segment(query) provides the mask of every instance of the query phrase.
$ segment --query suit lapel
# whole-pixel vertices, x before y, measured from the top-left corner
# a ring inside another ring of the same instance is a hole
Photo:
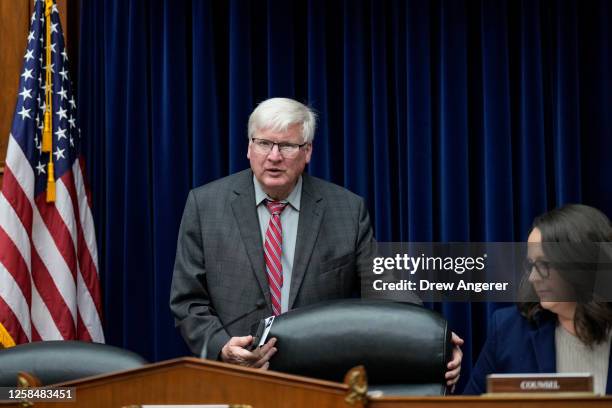
[[[556,356],[554,334],[555,328],[555,324],[554,320],[548,320],[543,322],[538,328],[530,333],[532,344],[538,367],[538,371],[541,373],[552,373],[556,372]]]
[[[263,247],[257,211],[255,204],[255,195],[253,183],[253,175],[251,171],[245,171],[244,176],[239,181],[233,190],[235,195],[231,203],[231,207],[239,229],[252,269],[266,300],[269,305],[271,304],[270,296],[270,292],[264,265]]]
[[[291,284],[288,308],[292,309],[303,280],[316,242],[324,212],[325,204],[322,197],[314,187],[310,178],[307,174],[303,174],[302,196],[301,197],[300,210],[294,260],[291,279]]]

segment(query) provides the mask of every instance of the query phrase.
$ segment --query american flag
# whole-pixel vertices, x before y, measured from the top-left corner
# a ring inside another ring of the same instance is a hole
[[[0,344],[7,346],[31,341],[73,339],[104,342],[101,320],[101,303],[96,240],[91,208],[91,197],[84,180],[85,169],[81,150],[81,132],[76,120],[76,108],[68,68],[68,60],[58,10],[54,0],[51,15],[51,43],[46,45],[45,1],[37,0],[31,21],[16,107],[9,139],[5,171],[0,199]],[[46,79],[46,46],[51,46],[52,130],[52,153],[42,152],[42,133],[44,120]],[[56,197],[55,202],[47,202],[47,175],[50,156],[53,160]]]

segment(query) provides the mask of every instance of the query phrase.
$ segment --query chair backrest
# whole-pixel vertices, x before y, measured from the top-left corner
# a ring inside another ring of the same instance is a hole
[[[16,386],[18,372],[23,371],[31,374],[38,378],[43,385],[52,384],[95,375],[134,368],[147,364],[146,360],[137,354],[120,348],[103,344],[74,341],[44,341],[24,344],[9,348],[0,350],[0,386]]]
[[[388,395],[444,395],[446,391],[444,375],[452,353],[451,336],[446,320],[434,312],[417,305],[378,300],[344,299],[326,302],[294,310],[276,317],[267,338],[276,337],[278,351],[270,360],[270,369],[283,372],[336,381],[341,381],[348,370],[356,365],[364,365],[367,373],[370,390],[381,390]]]

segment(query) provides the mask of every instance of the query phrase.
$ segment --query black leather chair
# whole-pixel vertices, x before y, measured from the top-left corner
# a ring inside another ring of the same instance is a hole
[[[354,366],[365,365],[370,391],[381,391],[386,395],[445,395],[447,390],[444,377],[446,366],[452,355],[451,333],[445,320],[435,312],[416,305],[377,300],[346,299],[326,302],[294,310],[276,317],[267,338],[276,337],[278,351],[270,361],[270,369],[283,372],[342,382],[345,374]]]
[[[42,385],[47,385],[110,372],[135,368],[147,364],[146,360],[137,354],[120,348],[104,344],[75,341],[45,341],[24,344],[9,348],[0,350],[0,386],[16,386],[18,372],[23,371],[33,375],[41,381]]]

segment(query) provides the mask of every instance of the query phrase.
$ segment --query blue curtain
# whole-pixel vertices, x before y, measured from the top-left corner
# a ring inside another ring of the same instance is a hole
[[[175,328],[167,305],[178,227],[188,189],[247,167],[246,121],[257,102],[272,96],[289,96],[308,103],[320,113],[310,173],[344,186],[367,199],[378,241],[524,241],[534,216],[563,203],[580,202],[592,205],[612,216],[612,160],[612,65],[611,7],[608,1],[467,0],[409,1],[240,0],[218,1],[107,0],[81,3],[81,30],[78,75],[80,117],[93,192],[104,297],[105,329],[108,342],[137,351],[152,361],[188,354]],[[448,318],[453,329],[465,338],[463,376],[464,382],[483,342],[487,318],[498,304],[431,304]]]

